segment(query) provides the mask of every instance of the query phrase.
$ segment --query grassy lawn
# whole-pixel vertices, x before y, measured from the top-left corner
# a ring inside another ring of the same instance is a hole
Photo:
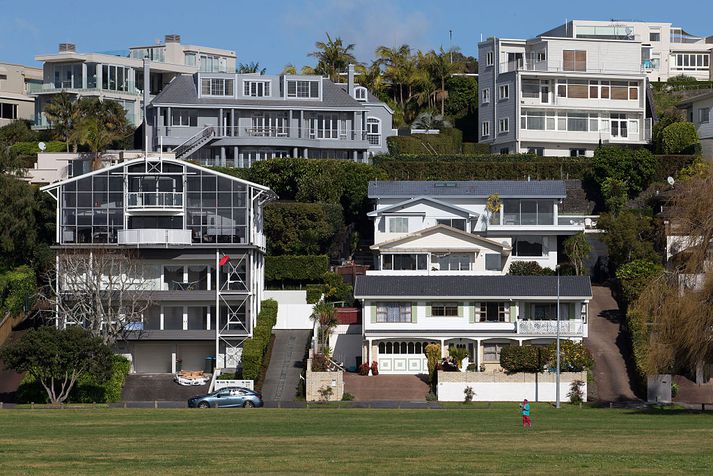
[[[630,410],[564,407],[559,411],[546,405],[533,405],[533,431],[522,430],[516,405],[479,405],[466,409],[456,405],[444,410],[311,409],[199,410],[178,409],[14,410],[0,410],[0,474],[65,473],[177,474],[271,472],[310,472],[319,474],[396,473],[569,473],[586,474],[659,473],[708,473],[713,463],[713,414],[687,413],[671,410],[650,413]]]

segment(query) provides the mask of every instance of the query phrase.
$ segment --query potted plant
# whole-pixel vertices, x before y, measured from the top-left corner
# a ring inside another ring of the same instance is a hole
[[[371,369],[372,375],[374,375],[375,376],[379,374],[378,367],[378,363],[375,361],[373,361],[371,365]]]
[[[364,362],[359,366],[358,371],[359,375],[366,376],[369,374],[370,367],[368,363]]]

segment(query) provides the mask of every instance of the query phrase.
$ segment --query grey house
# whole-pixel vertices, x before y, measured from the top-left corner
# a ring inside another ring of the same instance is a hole
[[[206,165],[218,165],[234,167],[248,167],[257,161],[280,157],[326,158],[366,162],[370,156],[387,151],[386,137],[396,134],[392,127],[392,109],[354,82],[354,69],[350,67],[347,84],[338,84],[319,76],[301,75],[268,76],[251,74],[213,73],[202,72],[177,77],[152,101],[149,114],[149,140],[155,150],[173,151],[178,159],[190,159]]]

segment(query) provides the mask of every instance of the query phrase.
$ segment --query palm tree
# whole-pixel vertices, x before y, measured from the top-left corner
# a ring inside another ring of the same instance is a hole
[[[288,63],[288,64],[284,66],[282,71],[281,72],[282,75],[296,75],[297,73],[296,68],[292,63]]]
[[[414,66],[415,66],[411,56],[411,51],[409,46],[405,44],[397,48],[391,48],[384,46],[378,47],[376,51],[378,65],[384,66],[384,77],[391,83],[393,96],[394,101],[398,101],[399,105],[403,108],[405,103],[404,96],[404,89],[409,83],[409,78],[413,76]]]
[[[64,91],[54,95],[54,97],[44,106],[44,112],[48,120],[49,120],[56,135],[65,141],[67,146],[67,152],[69,152],[69,144],[73,129],[77,123],[79,109],[77,102],[74,96]],[[76,141],[73,146],[76,152]]]
[[[382,73],[381,68],[377,61],[375,61],[368,67],[361,65],[357,66],[357,80],[359,84],[367,88],[370,92],[378,97],[385,89],[384,77]]]
[[[96,98],[82,98],[78,104],[78,118],[71,134],[72,141],[87,146],[94,155],[97,162],[101,157],[101,153],[115,141],[128,137],[133,131],[127,123],[125,110],[118,102],[110,100],[100,100]]]
[[[323,353],[328,346],[329,338],[333,330],[337,326],[336,311],[333,304],[321,301],[313,306],[313,313],[311,317],[312,321],[317,323],[319,327],[318,342]]]
[[[440,84],[440,90],[436,93],[441,103],[441,115],[445,115],[445,101],[448,95],[446,88],[446,81],[455,73],[460,72],[463,68],[463,63],[451,63],[450,58],[452,52],[457,52],[459,48],[454,48],[448,51],[445,50],[441,47],[438,52],[432,51],[426,54],[431,58],[428,64],[429,72],[435,83]]]
[[[239,63],[236,72],[240,74],[260,73],[260,75],[264,75],[266,72],[266,68],[260,68],[260,62],[251,62],[249,63]]]
[[[332,39],[329,33],[326,33],[327,41],[325,42],[319,41],[315,43],[316,50],[308,55],[317,59],[317,64],[315,68],[315,73],[327,76],[332,82],[339,82],[339,74],[345,70],[349,64],[358,64],[353,53],[355,47],[354,43],[345,45],[340,37]]]

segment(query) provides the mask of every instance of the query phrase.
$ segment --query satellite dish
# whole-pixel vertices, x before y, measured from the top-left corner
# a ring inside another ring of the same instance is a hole
[[[673,186],[675,182],[674,178],[671,176],[670,175],[667,179],[668,184],[671,186]]]
[[[45,151],[46,149],[46,144],[43,142],[39,142],[38,145],[38,149],[39,147],[40,151]]]

